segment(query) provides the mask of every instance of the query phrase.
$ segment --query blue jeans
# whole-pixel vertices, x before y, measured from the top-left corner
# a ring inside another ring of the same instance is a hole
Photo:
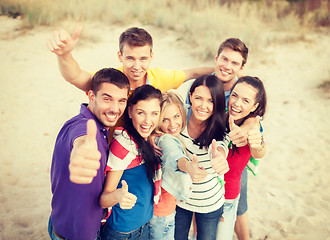
[[[223,216],[223,221],[220,221],[218,226],[217,235],[217,239],[220,240],[233,240],[234,228],[237,215],[237,209],[240,196],[239,196],[235,199],[226,199],[223,208],[223,213],[222,218]]]
[[[237,214],[239,216],[243,215],[248,209],[247,198],[247,189],[248,173],[247,168],[245,168],[242,173],[241,178],[241,188],[239,201],[238,205]]]
[[[152,218],[149,222],[149,228],[150,232],[149,239],[154,240],[172,240],[174,239],[175,219],[175,212],[176,214],[175,210],[171,215],[165,217],[161,217],[153,216]]]
[[[223,207],[222,207],[214,212],[206,213],[195,213],[195,216],[197,228],[197,240],[216,240],[217,227],[223,211]],[[191,224],[193,212],[183,209],[177,206],[176,208],[175,227],[175,240],[187,240],[188,238],[189,231]]]
[[[149,228],[148,223],[147,223],[141,227],[128,233],[122,233],[115,230],[111,228],[107,222],[101,227],[101,231],[100,236],[102,240],[124,240],[128,239],[132,240],[135,239],[144,240],[148,240],[149,236]]]

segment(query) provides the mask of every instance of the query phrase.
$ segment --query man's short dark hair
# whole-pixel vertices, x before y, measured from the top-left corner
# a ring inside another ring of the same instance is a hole
[[[151,35],[144,29],[136,27],[132,27],[130,28],[129,28],[120,35],[119,42],[119,48],[121,53],[123,53],[123,46],[126,44],[130,46],[131,47],[142,47],[146,45],[149,45],[152,52],[153,42]]]
[[[126,75],[120,71],[116,69],[112,68],[103,68],[95,73],[92,79],[92,85],[91,90],[96,94],[100,88],[101,84],[104,83],[110,83],[116,86],[121,89],[126,88],[129,93],[130,89],[130,84],[128,79]]]

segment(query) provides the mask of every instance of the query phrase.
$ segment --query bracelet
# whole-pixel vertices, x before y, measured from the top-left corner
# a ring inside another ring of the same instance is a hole
[[[255,151],[259,152],[263,150],[264,148],[265,147],[263,133],[261,136],[261,148]]]
[[[255,151],[259,152],[263,150],[265,146],[264,142],[262,142],[262,145],[260,149],[259,149]]]

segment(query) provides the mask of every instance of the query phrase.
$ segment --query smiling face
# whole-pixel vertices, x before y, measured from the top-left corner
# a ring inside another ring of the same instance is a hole
[[[182,129],[183,125],[183,118],[180,109],[177,104],[172,103],[167,106],[166,107],[163,111],[164,111],[163,116],[160,127],[163,132],[166,133],[170,134],[176,137],[179,135]]]
[[[88,107],[90,110],[96,117],[104,126],[104,127],[108,129],[116,124],[116,123],[119,118],[123,114],[126,107],[127,101],[127,88],[120,88],[113,84],[109,83],[102,83],[100,88],[96,94],[91,90],[89,91],[88,95],[90,103]]]
[[[141,136],[146,140],[150,135],[157,125],[159,120],[160,110],[160,103],[159,99],[153,98],[151,99],[143,100],[139,101],[134,105],[131,107],[129,107],[128,112],[129,116],[132,120],[133,125],[134,127]]]
[[[209,88],[203,85],[199,85],[201,86],[196,87],[193,93],[190,93],[190,98],[192,110],[192,117],[196,120],[202,122],[206,121],[208,119],[212,116],[213,112],[213,102],[211,94]]]
[[[239,73],[239,71],[243,69],[243,59],[242,55],[238,52],[233,50],[230,48],[224,48],[222,52],[217,56],[215,58],[215,74],[218,78],[218,79],[222,81],[224,85],[224,90],[227,91],[231,89],[235,82],[237,74]]]
[[[228,111],[230,115],[234,118],[236,124],[238,123],[251,112],[252,112],[258,107],[259,103],[255,103],[256,99],[257,91],[255,88],[248,84],[244,82],[237,84],[231,93],[231,94],[228,101]]]
[[[128,44],[124,44],[122,52],[118,51],[118,57],[120,61],[123,65],[123,69],[124,73],[128,78],[130,82],[131,88],[135,89],[136,88],[144,84],[145,84],[146,77],[147,71],[152,60],[152,56],[151,47],[147,45],[140,47],[139,46],[135,47],[129,46]]]

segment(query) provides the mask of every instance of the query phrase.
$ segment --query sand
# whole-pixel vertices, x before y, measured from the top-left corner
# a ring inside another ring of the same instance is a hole
[[[268,148],[268,153],[261,163],[258,176],[249,175],[248,189],[249,217],[252,239],[330,239],[330,228],[329,211],[330,191],[328,184],[330,180],[330,156],[329,95],[317,89],[317,85],[330,78],[329,58],[330,60],[329,34],[321,33],[310,33],[300,42],[270,44],[262,53],[250,54],[245,73],[260,77],[264,81],[268,95],[268,107],[264,122],[265,136]],[[30,30],[18,30],[21,24],[20,20],[0,16],[0,87],[1,91],[0,134],[0,239],[48,239],[47,226],[50,209],[51,196],[49,175],[53,148],[57,133],[65,121],[78,113],[81,102],[88,102],[84,93],[64,81],[59,72],[55,55],[49,52],[46,46],[47,40],[55,27],[40,27]],[[117,67],[119,63],[116,57],[118,36],[128,26],[107,26],[97,23],[85,25],[84,34],[73,54],[79,61],[82,68],[91,71],[110,66]],[[150,27],[144,26],[154,38],[155,46],[155,55],[152,65],[172,69],[183,69],[199,66],[213,66],[213,60],[202,61],[193,56],[189,48],[185,44],[177,42],[175,34]],[[76,24],[62,23],[66,29],[73,31]]]

